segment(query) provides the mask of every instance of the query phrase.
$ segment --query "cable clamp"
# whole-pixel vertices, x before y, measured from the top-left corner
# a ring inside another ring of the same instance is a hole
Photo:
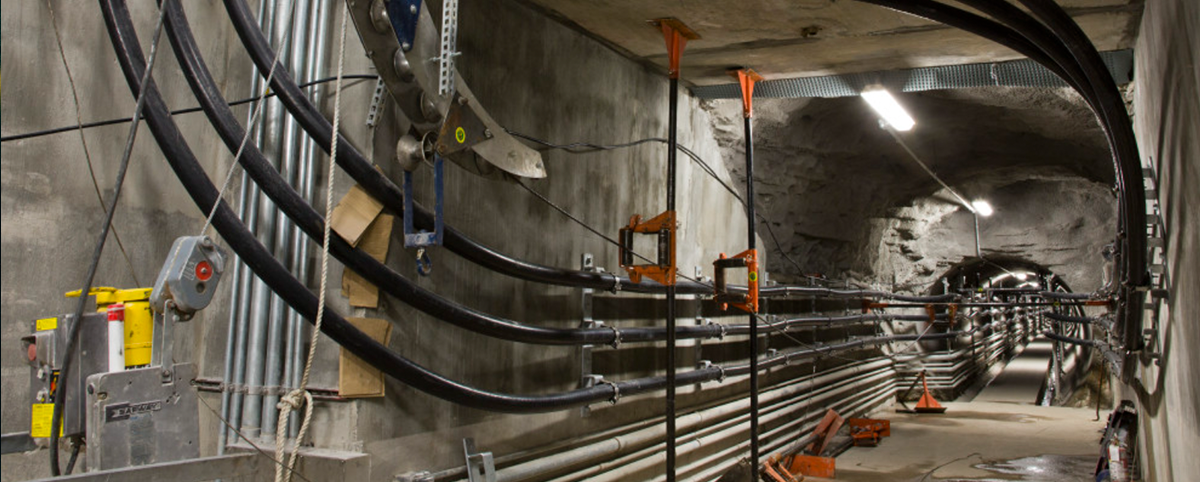
[[[611,293],[616,294],[621,291],[621,278],[615,273],[611,273],[612,278],[613,282],[613,285],[610,291]]]
[[[621,397],[620,390],[619,386],[615,383],[611,381],[601,378],[597,380],[597,384],[608,385],[612,387],[613,391],[613,396],[609,400],[610,403],[615,405]]]
[[[613,332],[614,338],[610,345],[615,349],[619,348],[621,341],[621,335],[619,329],[615,326],[610,325],[608,326]]]
[[[710,320],[706,323],[711,326],[715,325],[715,326],[719,327],[720,332],[718,336],[718,340],[723,340],[727,334],[728,327],[726,325],[722,324],[715,323]]]

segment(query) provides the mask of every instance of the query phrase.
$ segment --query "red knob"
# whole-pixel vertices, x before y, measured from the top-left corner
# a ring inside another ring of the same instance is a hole
[[[197,278],[201,281],[205,281],[209,280],[212,276],[213,272],[211,265],[208,261],[201,261],[196,265],[195,272]]]

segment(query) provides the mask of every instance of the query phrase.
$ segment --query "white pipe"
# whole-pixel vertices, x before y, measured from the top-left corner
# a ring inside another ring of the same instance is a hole
[[[742,417],[745,421],[708,435],[693,437],[677,446],[677,453],[683,458],[694,452],[711,445],[716,445],[731,438],[745,438],[746,442],[733,445],[737,453],[743,453],[742,446],[748,447],[749,418],[748,414]],[[651,469],[665,461],[664,444],[659,444],[654,447],[654,453],[625,463],[613,463],[608,465],[615,467],[612,471],[588,478],[589,482],[612,482],[626,480],[632,475],[642,471]],[[892,374],[884,371],[857,381],[850,381],[811,400],[813,402],[823,402],[847,390],[856,389],[882,378],[888,378]],[[809,408],[799,403],[784,405],[783,409],[760,415],[761,425],[767,425],[783,417]],[[835,402],[824,407],[839,409],[842,403]],[[824,413],[823,409],[811,413],[808,417],[817,417]],[[738,457],[734,456],[729,458],[736,462]],[[841,398],[843,402],[853,398]],[[889,382],[880,385],[891,386]],[[685,471],[676,469],[679,473]]]
[[[498,470],[496,474],[497,480],[503,482],[527,479],[546,473],[568,468],[595,459],[613,456],[625,451],[657,441],[663,437],[663,427],[655,425],[599,441],[585,446]],[[762,392],[759,399],[769,402],[800,394],[813,385],[827,385],[842,377],[876,370],[892,365],[892,360],[884,358],[871,362],[844,368],[815,377],[806,377],[786,386]],[[749,408],[749,399],[739,398],[733,402],[690,413],[677,418],[677,426],[682,432],[702,426],[713,420],[718,420]]]

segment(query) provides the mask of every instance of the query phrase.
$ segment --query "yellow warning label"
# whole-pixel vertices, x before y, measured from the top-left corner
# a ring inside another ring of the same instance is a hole
[[[53,330],[57,328],[57,317],[52,317],[50,318],[45,318],[36,320],[35,325],[36,331],[40,331]]]
[[[758,277],[757,273],[751,270],[748,274],[748,278],[751,283],[753,283],[757,281]]]
[[[456,141],[460,144],[464,143],[466,139],[466,135],[465,131],[462,127],[458,127],[455,131],[455,137]]]
[[[50,437],[51,431],[53,408],[54,403],[37,403],[32,405],[31,418],[30,436],[34,438],[46,438]],[[60,425],[60,437],[62,434],[62,428]]]

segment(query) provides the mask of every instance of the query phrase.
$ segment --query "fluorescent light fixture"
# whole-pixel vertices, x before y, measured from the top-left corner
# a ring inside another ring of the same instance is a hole
[[[977,213],[982,216],[987,217],[993,214],[994,211],[992,207],[987,201],[983,200],[974,200],[971,204]]]
[[[877,112],[879,116],[893,128],[898,131],[910,131],[916,123],[913,119],[887,90],[880,88],[870,88],[861,92],[861,97]]]

